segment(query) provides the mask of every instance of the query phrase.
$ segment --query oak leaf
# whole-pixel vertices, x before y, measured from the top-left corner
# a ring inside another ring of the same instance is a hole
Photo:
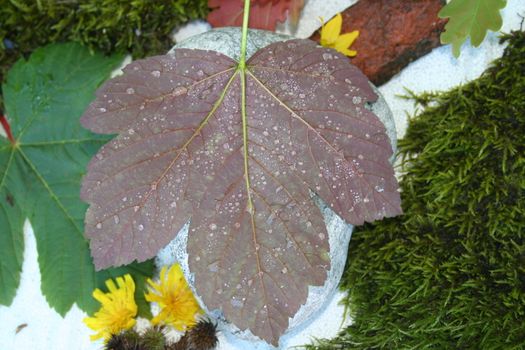
[[[456,58],[460,56],[460,48],[467,38],[471,37],[471,43],[474,47],[478,47],[484,39],[488,30],[496,31],[500,29],[502,25],[502,19],[500,10],[506,6],[506,0],[452,0],[442,8],[438,15],[441,18],[450,18],[445,27],[445,31],[441,35],[441,42],[444,44],[452,44],[453,53]]]

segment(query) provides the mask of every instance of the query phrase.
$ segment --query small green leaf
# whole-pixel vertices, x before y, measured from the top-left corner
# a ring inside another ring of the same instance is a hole
[[[502,25],[502,19],[500,10],[506,6],[506,0],[453,0],[442,8],[438,15],[441,18],[450,18],[445,27],[445,32],[441,34],[441,42],[444,44],[453,44],[453,53],[456,58],[460,56],[460,49],[462,45],[470,35],[472,45],[477,48],[484,39],[486,34],[487,30],[498,31]]]
[[[102,144],[107,141],[107,137],[93,134],[79,126],[79,116],[94,97],[95,90],[121,61],[121,56],[106,57],[96,54],[90,54],[88,50],[77,44],[63,44],[48,46],[35,52],[28,61],[19,61],[9,73],[3,88],[7,113],[16,145],[4,142],[0,144],[0,178],[7,179],[0,186],[0,193],[10,193],[21,210],[14,214],[7,212],[8,219],[0,218],[3,227],[9,227],[5,220],[16,221],[17,227],[0,232],[0,243],[9,238],[21,237],[21,218],[28,217],[33,227],[37,241],[38,257],[42,279],[42,291],[50,305],[63,316],[75,302],[82,309],[90,313],[98,309],[99,303],[91,297],[92,291],[98,287],[104,289],[104,280],[128,273],[132,274],[137,285],[137,294],[141,294],[144,286],[144,279],[152,274],[153,268],[151,261],[126,267],[95,272],[87,241],[83,234],[83,221],[87,206],[79,198],[80,183],[88,162]],[[21,251],[21,246],[14,253],[9,245],[1,244],[0,251],[1,257]],[[8,266],[13,276],[18,276],[20,268]],[[143,314],[149,311],[144,301],[140,306]],[[10,282],[9,291],[17,287]],[[2,275],[7,274],[0,269]]]

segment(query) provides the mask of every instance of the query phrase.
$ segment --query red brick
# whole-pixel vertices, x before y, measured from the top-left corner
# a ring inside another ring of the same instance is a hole
[[[380,85],[386,82],[411,62],[426,54],[436,47],[440,45],[439,36],[443,30],[446,20],[438,19],[437,14],[444,4],[445,0],[360,0],[359,2],[342,13],[343,19],[342,33],[359,30],[360,35],[351,47],[359,52],[356,57],[352,58],[352,63],[360,68],[374,84]],[[316,33],[310,38],[318,42],[320,33]]]

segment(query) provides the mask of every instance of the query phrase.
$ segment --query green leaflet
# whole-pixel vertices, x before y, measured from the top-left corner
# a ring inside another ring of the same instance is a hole
[[[462,45],[470,35],[471,40],[471,44],[475,47],[479,46],[485,37],[487,30],[498,31],[502,25],[502,18],[499,11],[506,6],[506,0],[453,0],[442,8],[438,15],[441,18],[450,18],[445,27],[445,31],[441,35],[441,42],[444,44],[452,44],[453,48],[453,53],[456,58],[460,56],[460,49]]]
[[[151,261],[120,268],[95,272],[87,241],[83,235],[83,223],[86,207],[79,197],[80,182],[88,162],[101,145],[107,141],[107,137],[93,134],[81,127],[78,120],[85,108],[93,98],[95,90],[121,61],[121,56],[104,57],[98,54],[93,55],[80,45],[71,43],[50,46],[37,50],[28,61],[19,60],[9,72],[3,87],[7,115],[17,144],[13,145],[2,138],[0,146],[0,192],[2,196],[0,218],[0,255],[2,259],[0,270],[0,303],[10,304],[17,288],[22,259],[23,241],[22,228],[23,218],[28,217],[33,227],[37,241],[38,259],[42,276],[42,291],[50,305],[63,316],[75,302],[82,309],[91,313],[99,308],[99,304],[90,295],[96,287],[104,289],[104,281],[108,278],[128,273],[132,274],[137,285],[137,298],[143,315],[150,312],[143,299],[144,279],[152,274],[153,266]]]
[[[2,253],[2,257],[0,261],[0,304],[10,304],[13,299],[20,281],[20,274],[22,266],[23,252],[24,245],[23,236],[23,217],[21,209],[15,201],[12,194],[7,187],[10,180],[6,175],[5,169],[9,166],[13,158],[12,150],[8,143],[4,138],[0,138],[0,226],[0,250],[8,250]]]

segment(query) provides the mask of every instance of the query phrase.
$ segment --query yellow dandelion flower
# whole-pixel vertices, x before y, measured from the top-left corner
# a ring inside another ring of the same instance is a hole
[[[184,330],[193,326],[196,324],[195,316],[202,312],[194,296],[185,279],[180,265],[176,264],[171,267],[168,272],[166,267],[163,267],[160,274],[160,283],[156,283],[149,279],[148,280],[150,292],[145,295],[147,301],[158,303],[161,310],[158,315],[151,320],[154,325],[161,324],[171,325],[178,330]]]
[[[134,299],[135,285],[133,280],[128,273],[123,277],[116,278],[117,285],[109,278],[105,283],[110,292],[104,293],[98,288],[94,290],[93,297],[101,303],[101,308],[91,317],[84,318],[83,322],[91,329],[98,332],[90,337],[92,341],[103,338],[106,342],[114,335],[131,328],[135,325],[135,317],[137,313],[137,306]]]
[[[359,31],[353,31],[349,33],[340,34],[342,27],[342,17],[340,13],[332,19],[327,23],[322,25],[320,44],[325,47],[332,48],[343,54],[347,56],[352,57],[356,56],[357,51],[348,49],[353,43],[359,35]]]

